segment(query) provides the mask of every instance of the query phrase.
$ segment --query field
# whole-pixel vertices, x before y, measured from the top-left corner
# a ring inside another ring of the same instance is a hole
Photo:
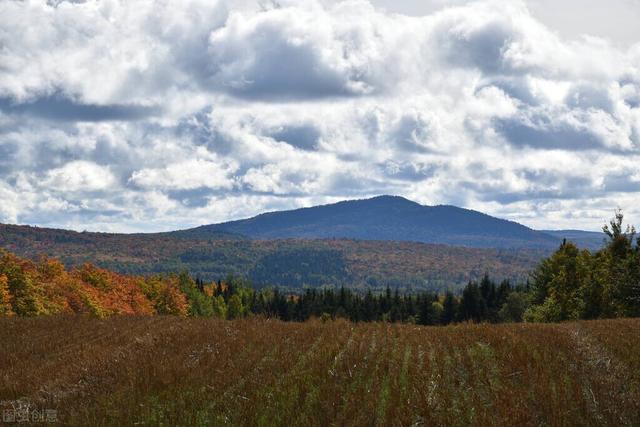
[[[462,325],[446,327],[427,327],[382,323],[354,324],[340,320],[291,323],[262,319],[226,320],[115,316],[104,320],[78,316],[32,318],[0,318],[0,403],[5,414],[15,414],[15,409],[48,410],[59,422],[77,425],[129,425],[135,423],[157,425],[475,425],[637,425],[640,416],[640,319],[625,319],[556,324]]]

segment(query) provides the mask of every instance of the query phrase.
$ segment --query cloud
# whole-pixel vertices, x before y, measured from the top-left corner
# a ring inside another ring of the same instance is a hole
[[[607,151],[637,151],[638,147],[633,140],[632,129],[618,118],[607,113],[603,109],[587,108],[569,109],[564,107],[548,109],[544,108],[528,108],[509,118],[499,118],[494,120],[495,130],[505,136],[508,141],[515,145],[527,145],[533,147],[554,149],[558,148],[570,150],[584,150],[597,149]]]
[[[192,0],[186,2],[124,1],[44,2],[0,1],[0,183],[0,221],[112,230],[165,230],[253,215],[264,210],[290,208],[385,193],[400,194],[428,204],[456,204],[546,228],[583,225],[596,230],[615,205],[628,209],[629,219],[640,223],[637,169],[640,159],[640,43],[627,49],[589,35],[566,40],[537,20],[522,1],[492,0],[444,3],[430,14],[412,17],[384,12],[364,0],[282,0],[261,8],[252,1]]]
[[[236,168],[235,165],[222,162],[218,162],[199,159],[194,159],[170,164],[164,168],[154,168],[142,169],[133,173],[129,181],[134,184],[144,188],[164,190],[191,190],[200,188],[219,189],[229,189],[233,187],[234,182],[231,175]]]
[[[558,118],[558,112],[539,112],[527,111],[522,116],[506,119],[496,119],[495,124],[496,131],[504,135],[507,140],[515,145],[525,145],[538,148],[577,150],[605,148],[605,141],[598,137],[583,119],[585,117],[577,117],[570,113],[562,118]]]
[[[22,103],[15,103],[9,98],[0,98],[0,110],[9,115],[28,115],[50,120],[59,121],[90,122],[140,120],[159,114],[161,109],[151,106],[117,104],[103,105],[78,103],[59,94],[39,98]]]
[[[238,96],[257,99],[287,100],[363,95],[375,90],[368,82],[362,59],[356,57],[359,47],[358,33],[342,33],[340,28],[336,28],[337,21],[317,3],[311,2],[307,6],[293,3],[258,13],[247,14],[239,12],[231,14],[225,25],[212,33],[209,38],[208,52],[210,56],[212,72],[211,81],[215,88]],[[348,13],[343,6],[336,6],[334,13]],[[367,7],[366,3],[360,3],[359,7]]]
[[[280,126],[273,130],[270,134],[271,137],[278,141],[282,141],[295,147],[305,150],[313,150],[317,149],[321,134],[319,130],[312,125],[297,125],[293,124],[288,126]]]
[[[45,175],[41,183],[44,187],[57,192],[97,191],[109,189],[115,182],[115,178],[108,168],[86,161],[72,161],[59,168],[49,170]]]

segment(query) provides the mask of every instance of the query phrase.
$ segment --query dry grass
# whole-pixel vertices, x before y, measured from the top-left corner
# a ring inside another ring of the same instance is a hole
[[[78,425],[127,425],[137,423],[156,425],[434,425],[637,425],[640,419],[640,320],[635,319],[554,324],[492,325],[463,325],[439,328],[377,323],[355,325],[344,321],[291,323],[260,319],[228,321],[166,317],[114,317],[104,320],[79,317],[0,318],[0,398],[5,408],[18,401],[35,407],[56,408],[61,422]]]

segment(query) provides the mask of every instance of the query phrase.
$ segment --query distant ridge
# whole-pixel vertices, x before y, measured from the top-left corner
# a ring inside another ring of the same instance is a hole
[[[565,239],[574,243],[581,248],[593,250],[598,250],[603,247],[604,244],[607,237],[603,232],[599,232],[576,230],[540,230],[544,233],[556,237],[561,240]]]
[[[403,241],[444,244],[482,248],[530,248],[547,249],[557,247],[561,239],[555,236],[534,230],[515,222],[497,218],[472,210],[447,205],[425,206],[398,196],[379,196],[370,199],[343,201],[331,204],[285,211],[266,213],[247,219],[203,226],[176,233],[205,234],[217,232],[233,233],[256,239],[299,238],[309,239],[344,238],[364,240]]]

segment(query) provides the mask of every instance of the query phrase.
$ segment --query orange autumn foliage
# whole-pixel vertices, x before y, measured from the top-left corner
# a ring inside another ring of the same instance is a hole
[[[10,315],[16,313],[23,315],[74,313],[92,314],[101,317],[117,314],[145,315],[160,314],[187,315],[189,306],[186,295],[181,291],[176,277],[152,277],[130,276],[116,273],[88,264],[68,271],[59,260],[44,257],[38,263],[23,259],[5,251],[0,251],[0,315]],[[24,300],[28,302],[33,309],[26,311],[19,303]]]
[[[81,267],[72,271],[71,275],[79,284],[82,293],[94,310],[98,310],[100,315],[123,314],[155,314],[153,305],[143,292],[141,284],[142,278],[127,276],[111,272],[94,266],[90,264],[86,264]]]

